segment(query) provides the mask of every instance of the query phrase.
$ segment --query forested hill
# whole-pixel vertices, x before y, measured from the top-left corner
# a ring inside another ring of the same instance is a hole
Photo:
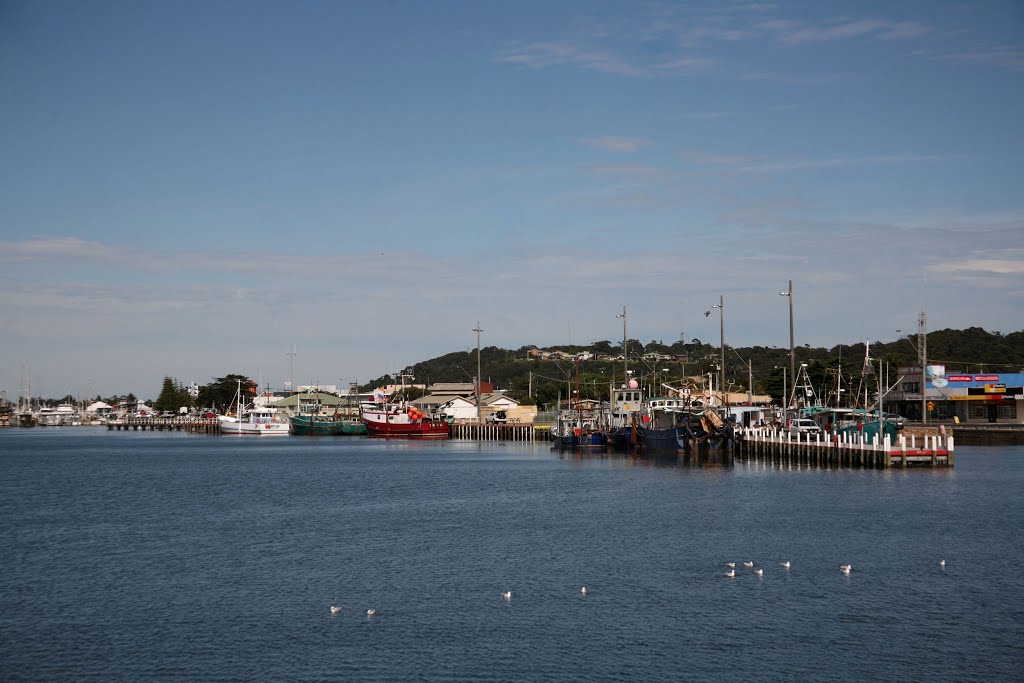
[[[568,378],[576,385],[577,370],[573,359],[541,360],[531,356],[532,345],[513,350],[490,346],[480,349],[481,374],[484,380],[524,402],[551,403],[568,392]],[[927,353],[929,364],[944,364],[948,372],[1024,372],[1024,330],[1006,334],[975,327],[962,330],[947,329],[928,332]],[[695,339],[670,345],[629,340],[629,368],[646,382],[678,384],[683,378],[716,373],[720,355],[718,344]],[[788,368],[788,347],[729,347],[726,351],[726,379],[735,391],[746,391],[752,373],[754,393],[782,397],[783,367]],[[578,369],[580,390],[587,398],[606,398],[610,383],[623,381],[622,345],[601,341],[586,345],[546,347],[544,351],[560,351],[573,355],[586,352],[609,359],[581,361]],[[844,379],[855,387],[864,365],[864,341],[827,348],[804,346],[796,348],[796,364],[805,363],[812,382],[819,387],[829,373],[841,367]],[[477,357],[475,349],[422,361],[409,368],[417,384],[444,382],[472,382],[476,373]],[[916,335],[889,342],[871,341],[870,355],[876,368],[880,360],[894,367],[917,364]],[[375,387],[399,382],[397,378],[386,374],[365,386]],[[674,360],[643,360],[644,354],[672,356]]]

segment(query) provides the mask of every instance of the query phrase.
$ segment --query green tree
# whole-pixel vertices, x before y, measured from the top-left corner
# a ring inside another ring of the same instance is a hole
[[[251,399],[256,390],[256,383],[246,376],[239,374],[230,374],[224,377],[217,378],[211,383],[200,387],[198,401],[199,405],[225,411],[234,403],[240,385],[243,402]]]
[[[164,377],[161,392],[154,405],[154,409],[160,412],[167,411],[178,412],[179,407],[192,407],[194,403],[193,398],[186,388],[177,381],[168,376]]]
[[[166,375],[163,380],[161,391],[154,405],[155,410],[162,412],[165,411],[177,411],[177,401],[178,391],[172,378]]]

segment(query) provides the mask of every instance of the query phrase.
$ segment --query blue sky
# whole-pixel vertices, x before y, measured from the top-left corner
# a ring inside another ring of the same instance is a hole
[[[0,388],[17,397],[23,366],[37,394],[158,394],[163,375],[201,384],[229,372],[243,372],[280,388],[293,372],[286,353],[295,347],[294,382],[363,382],[435,355],[474,347],[478,319],[484,344],[512,348],[621,339],[621,306],[628,306],[630,336],[641,340],[718,339],[718,317],[702,315],[724,294],[726,341],[732,345],[788,345],[787,281],[793,279],[796,343],[818,345],[894,339],[926,309],[931,329],[977,326],[1007,332],[1024,328],[1024,3],[1007,1],[807,2],[24,2],[0,1],[0,334]]]

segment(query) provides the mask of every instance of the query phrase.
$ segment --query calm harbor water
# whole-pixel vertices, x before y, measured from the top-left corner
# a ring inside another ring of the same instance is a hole
[[[1,680],[376,681],[439,680],[708,680],[732,677],[759,680],[1020,680],[1024,665],[1024,447],[959,448],[956,470],[879,471],[775,468],[740,464],[730,469],[685,467],[673,459],[559,456],[545,444],[409,443],[351,438],[255,439],[67,428],[0,431],[0,676]],[[764,568],[761,578],[740,564],[747,559]],[[725,578],[726,561],[738,562],[736,578]],[[842,563],[853,563],[849,577],[838,572]]]

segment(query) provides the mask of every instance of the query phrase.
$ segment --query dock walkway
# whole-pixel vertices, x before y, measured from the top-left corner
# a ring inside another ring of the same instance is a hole
[[[174,418],[132,418],[110,421],[106,424],[109,431],[184,431],[203,434],[220,434],[220,424],[216,418],[198,418],[176,417]]]
[[[894,444],[887,435],[883,440],[859,433],[791,435],[787,432],[776,433],[772,428],[746,428],[735,436],[735,457],[745,460],[762,460],[774,463],[786,463],[825,466],[883,468],[917,466],[954,467],[954,439],[951,435],[898,436]]]

